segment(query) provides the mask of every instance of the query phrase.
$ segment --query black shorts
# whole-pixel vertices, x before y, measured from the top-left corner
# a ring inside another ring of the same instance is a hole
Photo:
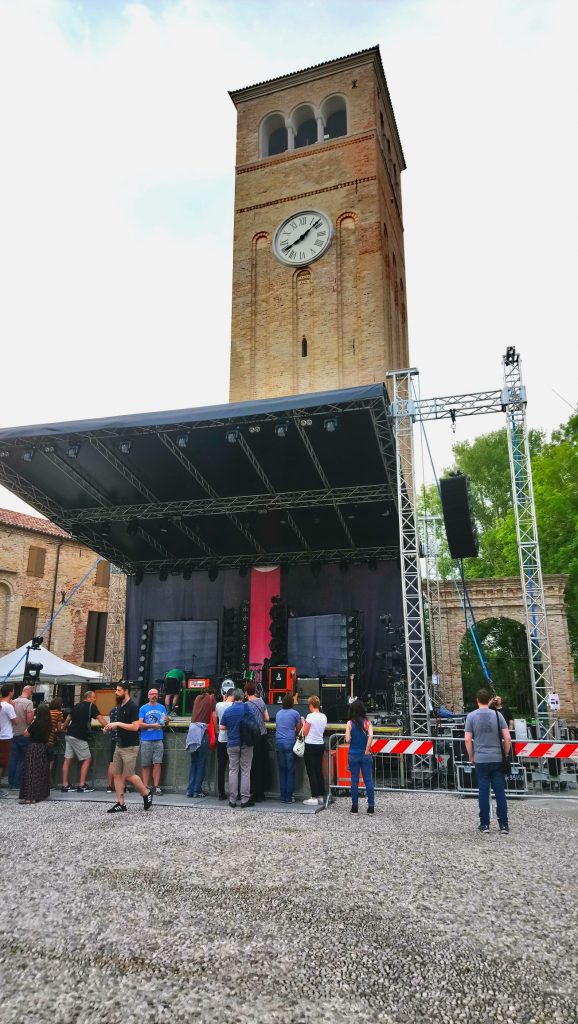
[[[181,689],[181,685],[180,681],[174,678],[165,679],[164,686],[165,695],[175,696],[180,694]]]

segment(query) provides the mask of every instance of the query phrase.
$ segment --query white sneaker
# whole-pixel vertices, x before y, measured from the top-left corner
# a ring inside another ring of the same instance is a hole
[[[162,790],[160,787],[156,787],[154,791],[155,795],[159,795],[158,796],[162,795]]]
[[[325,797],[321,797],[317,798],[318,805],[324,805],[325,803],[326,798]]]
[[[314,798],[313,797],[306,799],[303,801],[304,805],[313,806],[318,806],[318,798]]]

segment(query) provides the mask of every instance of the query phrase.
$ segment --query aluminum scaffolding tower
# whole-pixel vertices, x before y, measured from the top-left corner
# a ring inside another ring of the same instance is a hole
[[[428,731],[429,703],[425,654],[418,539],[416,526],[413,445],[413,424],[417,421],[448,419],[455,423],[456,417],[494,413],[507,413],[509,457],[521,579],[524,602],[533,701],[539,738],[552,738],[558,726],[549,706],[549,696],[553,691],[551,659],[537,529],[526,416],[526,394],[521,377],[520,358],[513,347],[509,347],[503,359],[505,388],[499,390],[429,399],[412,399],[412,380],[419,373],[415,368],[395,371],[387,375],[393,384],[392,414],[395,426],[402,588],[406,645],[408,701],[411,731],[420,734]],[[439,590],[436,610],[435,591],[429,590],[430,615],[439,615]]]
[[[425,593],[429,622],[432,678],[432,690],[435,685],[437,696],[445,703],[449,699],[445,689],[445,674],[443,660],[442,627],[441,620],[441,604],[439,584],[439,568],[438,561],[439,557],[441,516],[427,514],[419,518],[425,564]]]

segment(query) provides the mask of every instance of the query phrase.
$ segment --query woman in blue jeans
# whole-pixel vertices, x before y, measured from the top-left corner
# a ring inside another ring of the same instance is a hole
[[[206,796],[202,788],[209,751],[209,740],[207,728],[210,719],[215,711],[215,696],[213,688],[209,688],[198,695],[193,704],[191,723],[197,723],[204,727],[200,744],[191,754],[191,762],[187,792],[187,797],[200,798]]]
[[[368,802],[367,813],[374,814],[373,760],[370,752],[373,739],[373,728],[371,722],[367,719],[365,707],[361,701],[357,700],[349,706],[349,720],[346,726],[346,742],[349,746],[349,755],[348,768],[351,774],[351,813],[358,813],[358,801],[359,773],[361,773],[365,787]]]
[[[282,709],[277,712],[275,720],[276,728],[276,752],[278,765],[281,802],[292,803],[294,784],[296,755],[292,752],[296,737],[301,727],[301,718],[294,706],[293,695],[285,694],[282,703]]]

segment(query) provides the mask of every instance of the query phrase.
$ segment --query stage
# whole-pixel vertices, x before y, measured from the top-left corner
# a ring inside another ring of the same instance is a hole
[[[143,676],[141,658],[143,624],[202,622],[213,638],[207,656],[215,682],[227,671],[241,670],[270,658],[270,598],[277,595],[292,619],[312,616],[355,616],[363,637],[363,660],[342,659],[339,675],[354,677],[355,692],[367,695],[383,688],[383,665],[374,656],[383,646],[378,616],[388,614],[395,626],[403,623],[394,433],[388,395],[383,383],[370,386],[213,407],[0,430],[0,480],[16,494],[128,575],[124,675],[145,687],[181,662],[166,651],[166,664]],[[249,607],[248,640],[240,653],[226,655],[225,614],[241,614],[242,606]],[[205,671],[200,664],[182,664],[185,671],[200,675]]]

